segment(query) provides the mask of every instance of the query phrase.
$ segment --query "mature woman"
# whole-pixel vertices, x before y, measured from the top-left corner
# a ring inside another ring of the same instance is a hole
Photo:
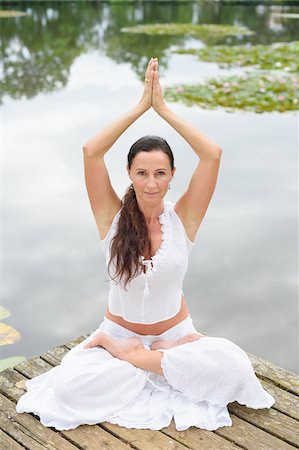
[[[85,178],[91,206],[100,235],[100,243],[105,255],[110,282],[109,300],[104,320],[91,335],[69,351],[63,358],[60,365],[26,382],[27,391],[17,403],[17,412],[33,412],[39,416],[42,424],[63,430],[75,428],[81,424],[93,424],[105,421],[130,428],[146,428],[158,430],[169,425],[173,416],[177,430],[184,430],[192,426],[210,430],[233,425],[226,404],[235,401],[252,408],[270,408],[275,401],[258,380],[246,352],[228,339],[204,335],[195,330],[182,290],[183,281],[196,234],[205,214],[215,188],[222,152],[218,145],[171,111],[164,101],[158,74],[158,60],[152,58],[147,66],[143,96],[136,107],[88,141],[84,147]],[[187,190],[175,203],[163,201],[175,172],[173,154],[167,142],[158,136],[145,136],[133,143],[128,155],[127,173],[132,183],[121,201],[112,187],[103,157],[123,132],[139,117],[151,107],[188,142],[199,158]]]

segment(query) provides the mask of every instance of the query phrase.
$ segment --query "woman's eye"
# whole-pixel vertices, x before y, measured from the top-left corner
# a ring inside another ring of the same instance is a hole
[[[159,173],[159,175],[164,175],[166,173],[162,171],[161,171],[157,173]]]
[[[146,173],[143,171],[139,171],[138,174],[140,175],[144,175]]]

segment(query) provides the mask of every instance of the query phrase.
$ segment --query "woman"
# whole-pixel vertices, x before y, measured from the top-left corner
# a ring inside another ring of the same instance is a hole
[[[221,157],[220,147],[171,111],[165,104],[159,80],[157,58],[151,58],[146,71],[144,92],[139,104],[127,114],[104,129],[84,146],[85,179],[92,210],[97,224],[110,278],[110,288],[108,305],[103,322],[89,337],[73,348],[63,357],[60,365],[26,382],[27,393],[22,396],[17,405],[17,412],[33,412],[39,416],[42,424],[63,430],[75,428],[81,424],[94,424],[106,421],[130,428],[146,428],[158,430],[169,425],[173,416],[177,430],[184,430],[192,426],[210,430],[233,425],[226,404],[235,401],[252,408],[270,408],[276,400],[261,387],[246,352],[228,339],[204,335],[195,330],[182,290],[182,285],[196,233],[205,214],[215,188]],[[145,136],[133,144],[128,155],[127,171],[132,183],[121,202],[111,185],[103,157],[121,134],[139,117],[151,107],[185,139],[200,158],[186,191],[175,204],[163,200],[170,186],[175,170],[172,151],[165,140],[157,136]]]

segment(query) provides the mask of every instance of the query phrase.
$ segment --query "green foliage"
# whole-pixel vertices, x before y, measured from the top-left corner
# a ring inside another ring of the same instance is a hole
[[[222,40],[228,36],[247,36],[255,34],[253,31],[244,26],[221,25],[215,24],[202,24],[180,23],[156,23],[154,24],[143,24],[130,27],[125,27],[121,28],[121,32],[151,35],[180,35],[197,37],[206,42],[215,43]]]
[[[25,361],[27,359],[23,356],[14,356],[6,358],[0,360],[0,372],[10,367],[12,367],[21,362]]]
[[[258,113],[274,111],[282,112],[298,110],[299,96],[299,78],[297,75],[285,74],[283,76],[267,72],[259,72],[247,73],[241,77],[235,75],[218,79],[212,79],[208,80],[204,83],[191,85],[183,84],[164,89],[164,94],[166,99],[172,101],[181,101],[188,105],[197,104],[204,108],[209,108],[214,109],[218,107],[223,107],[231,111],[238,109],[257,112]]]
[[[15,329],[11,326],[0,322],[0,345],[6,345],[14,343],[20,340],[20,333]],[[2,371],[9,367],[12,367],[20,362],[21,362],[27,359],[23,356],[14,356],[6,358],[0,360],[0,371]],[[11,315],[10,311],[4,307],[0,305],[0,319],[5,319]]]
[[[204,61],[220,63],[220,67],[241,66],[247,66],[251,65],[263,69],[274,69],[284,70],[288,72],[299,72],[299,41],[292,41],[294,42],[282,43],[275,43],[271,45],[257,45],[253,46],[243,45],[230,46],[224,45],[214,46],[210,46],[200,49],[188,49],[176,50],[175,53],[186,54],[191,54],[198,55],[199,59]]]
[[[10,317],[11,314],[9,310],[3,306],[1,304],[0,307],[0,320],[4,319],[8,317]]]

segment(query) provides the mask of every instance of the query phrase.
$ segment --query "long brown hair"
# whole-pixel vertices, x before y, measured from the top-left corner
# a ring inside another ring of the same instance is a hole
[[[151,250],[151,246],[148,229],[144,215],[139,209],[133,185],[130,185],[126,190],[125,194],[122,200],[122,206],[119,218],[117,231],[111,242],[110,253],[110,259],[108,265],[108,274],[114,281],[118,278],[118,282],[122,281],[125,289],[128,282],[139,274],[142,271],[139,259],[141,255],[147,254],[150,255]],[[141,151],[149,152],[155,150],[159,150],[165,153],[169,158],[172,171],[174,167],[174,159],[172,151],[166,140],[158,136],[147,135],[137,140],[131,147],[127,156],[128,168],[130,169],[133,160],[137,153]],[[115,267],[115,277],[111,277],[110,267],[112,260]]]

